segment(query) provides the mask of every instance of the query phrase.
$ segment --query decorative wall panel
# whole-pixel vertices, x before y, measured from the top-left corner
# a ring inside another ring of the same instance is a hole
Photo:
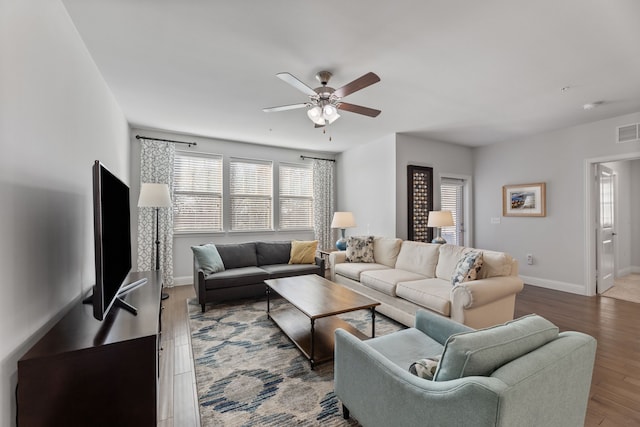
[[[433,229],[427,227],[427,223],[429,211],[433,210],[433,168],[413,165],[408,165],[407,170],[408,192],[408,240],[423,242],[430,242],[433,238]]]

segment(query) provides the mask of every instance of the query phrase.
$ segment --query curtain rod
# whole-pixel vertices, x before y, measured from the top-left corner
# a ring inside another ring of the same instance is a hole
[[[136,135],[136,139],[140,140],[141,139],[151,140],[156,141],[168,142],[180,144],[185,144],[189,146],[190,148],[193,144],[193,146],[197,146],[197,142],[188,142],[178,141],[166,139],[147,137],[145,136]]]
[[[304,160],[305,159],[309,159],[325,161],[333,162],[337,161],[334,159],[330,159],[314,157],[307,156],[301,155],[300,158]]]

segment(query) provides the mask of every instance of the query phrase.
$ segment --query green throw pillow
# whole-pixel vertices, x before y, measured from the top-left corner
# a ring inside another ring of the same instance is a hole
[[[225,267],[216,247],[214,244],[204,244],[206,245],[190,246],[201,268],[205,274],[210,274],[220,272],[225,270]]]
[[[451,335],[446,342],[441,359],[434,377],[434,381],[445,381],[470,376],[488,376],[499,367],[536,349],[557,338],[558,334],[558,327],[540,316],[532,314],[503,324],[484,329]]]

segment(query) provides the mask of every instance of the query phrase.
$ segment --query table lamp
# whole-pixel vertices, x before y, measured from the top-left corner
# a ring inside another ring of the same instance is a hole
[[[441,236],[441,227],[453,226],[454,223],[451,211],[429,211],[427,226],[429,227],[436,228],[437,237],[432,240],[432,243],[445,244],[446,240]]]
[[[333,218],[331,225],[331,228],[337,228],[341,230],[341,236],[336,242],[336,248],[339,250],[346,250],[347,243],[345,237],[345,229],[348,228],[356,227],[356,223],[352,212],[335,212]]]

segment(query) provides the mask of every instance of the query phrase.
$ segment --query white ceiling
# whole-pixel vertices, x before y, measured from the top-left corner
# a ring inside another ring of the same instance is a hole
[[[640,0],[401,0],[372,2],[364,0],[272,0],[268,1],[230,0],[63,0],[84,42],[132,126],[165,130],[209,137],[336,153],[396,132],[471,146],[518,139],[527,135],[629,113],[640,111]],[[274,76],[286,70],[313,88],[317,86],[314,75],[325,68],[334,74],[329,86],[337,88],[372,70],[382,81],[347,97],[345,101],[382,110],[376,119],[347,112],[326,130],[315,129],[303,109],[265,114],[261,108],[307,101],[306,96]],[[583,103],[603,102],[598,108],[585,112]]]

